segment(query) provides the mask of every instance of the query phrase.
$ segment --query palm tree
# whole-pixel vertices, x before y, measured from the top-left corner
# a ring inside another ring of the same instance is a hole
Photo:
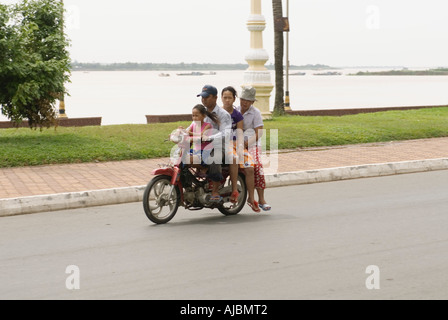
[[[282,0],[272,0],[273,6],[273,13],[275,28],[275,50],[274,54],[275,60],[275,98],[274,113],[281,115],[285,113],[284,96],[284,77],[283,72],[284,47],[283,24],[283,13]]]

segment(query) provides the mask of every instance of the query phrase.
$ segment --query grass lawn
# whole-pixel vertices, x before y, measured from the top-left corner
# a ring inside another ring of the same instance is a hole
[[[0,167],[11,167],[52,164],[143,159],[169,156],[173,143],[163,142],[173,130],[179,126],[188,126],[189,122],[142,125],[121,125],[94,127],[76,127],[70,128],[60,127],[56,129],[32,130],[25,128],[0,130]],[[404,111],[393,111],[337,117],[308,117],[292,116],[278,117],[264,122],[268,134],[267,141],[269,146],[270,130],[277,129],[279,138],[278,149],[290,149],[302,147],[327,146],[428,138],[448,136],[448,108],[423,109]]]

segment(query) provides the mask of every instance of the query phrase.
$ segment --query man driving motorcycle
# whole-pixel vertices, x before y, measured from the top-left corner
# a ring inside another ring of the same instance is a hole
[[[217,105],[218,93],[217,88],[211,85],[205,85],[203,88],[201,93],[196,96],[201,97],[202,103],[210,113],[214,113],[218,116],[219,122],[219,126],[208,117],[203,121],[211,124],[215,132],[207,138],[209,141],[213,142],[213,148],[210,159],[212,159],[212,163],[209,163],[208,177],[213,183],[212,196],[210,201],[218,203],[222,201],[222,197],[220,196],[218,191],[220,183],[223,178],[222,173],[222,165],[225,152],[224,152],[231,137],[232,129],[232,122],[230,114]]]

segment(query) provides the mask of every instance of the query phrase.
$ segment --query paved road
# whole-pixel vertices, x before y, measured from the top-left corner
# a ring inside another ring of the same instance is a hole
[[[266,192],[275,211],[269,214],[254,214],[247,210],[235,217],[225,217],[217,212],[187,212],[181,209],[172,222],[163,226],[153,226],[145,216],[140,203],[11,217],[0,218],[0,299],[288,299],[448,299],[448,170],[428,173],[415,174],[270,189]],[[76,276],[78,271],[80,290],[67,290],[67,278],[69,287],[78,283]],[[367,290],[366,283],[379,284],[380,289]],[[366,274],[367,266],[378,266],[373,273]],[[66,269],[73,264],[80,269]]]

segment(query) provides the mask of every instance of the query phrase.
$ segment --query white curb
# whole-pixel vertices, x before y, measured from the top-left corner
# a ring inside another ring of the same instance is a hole
[[[136,202],[142,201],[144,190],[146,186],[136,186],[134,187],[100,190],[28,197],[7,199],[0,199],[0,217],[25,214],[62,210],[117,204]],[[327,182],[354,179],[385,176],[400,174],[413,173],[448,169],[448,159],[434,159],[430,160],[424,160],[377,164],[344,167],[294,172],[266,175],[266,183],[268,188],[286,186]]]
[[[7,216],[42,212],[81,208],[88,207],[137,202],[142,201],[145,185],[138,187],[110,189],[90,191],[37,196],[7,199],[0,199],[0,216]]]
[[[282,186],[306,184],[344,180],[384,176],[400,174],[424,172],[429,171],[444,170],[448,169],[448,159],[434,159],[430,160],[424,160],[400,162],[379,164],[353,166],[314,170],[274,174],[266,177],[266,182],[268,187],[278,187]]]

